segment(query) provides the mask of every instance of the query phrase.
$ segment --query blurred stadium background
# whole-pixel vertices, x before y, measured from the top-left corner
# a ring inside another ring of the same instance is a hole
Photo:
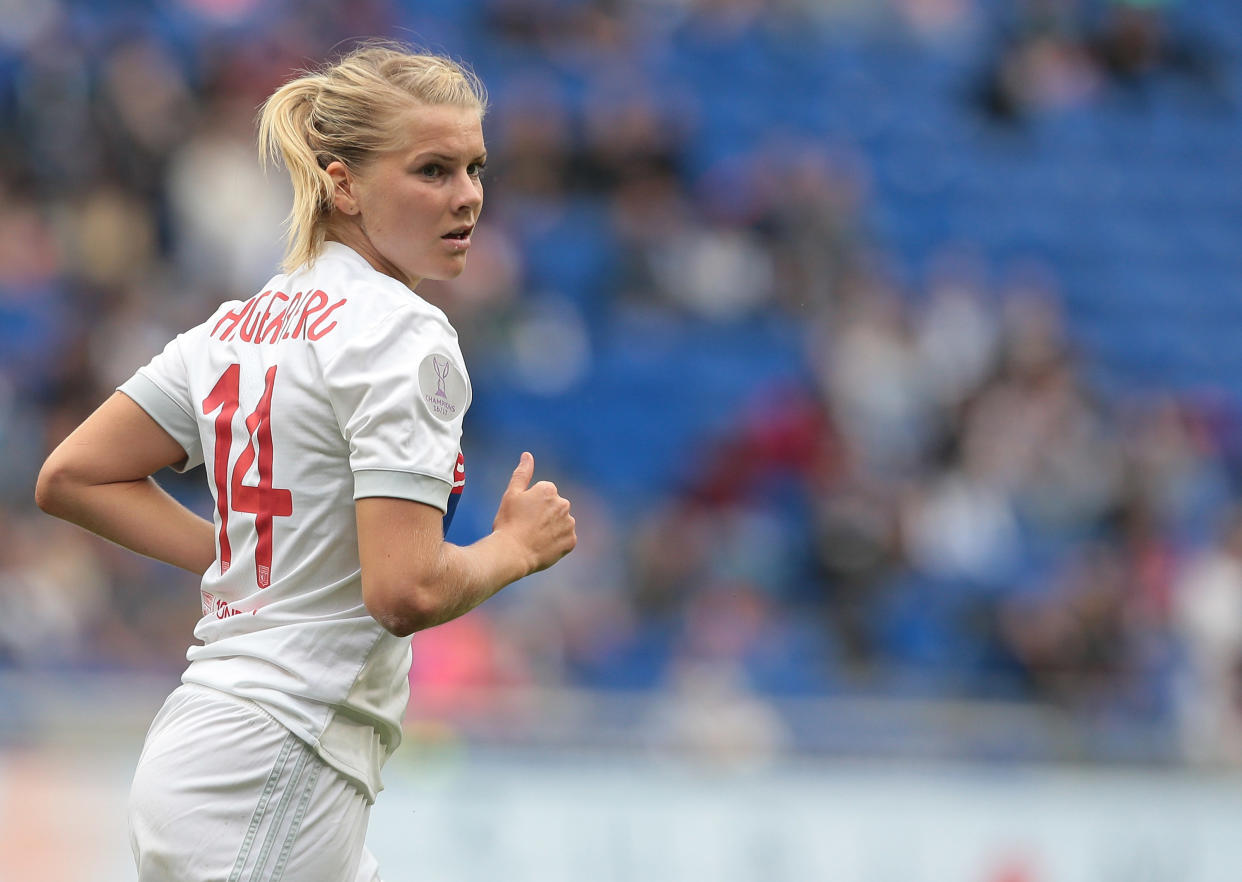
[[[374,815],[372,842],[390,880],[833,880],[837,882],[1236,882],[1242,850],[1242,518],[1237,505],[1242,436],[1242,5],[1229,0],[325,0],[10,0],[0,3],[0,852],[0,881],[131,879],[122,805],[144,727],[179,673],[198,608],[194,579],[82,536],[33,510],[30,488],[44,453],[170,336],[265,282],[278,260],[286,184],[257,169],[254,110],[275,85],[356,35],[387,35],[469,59],[490,87],[488,204],[467,273],[452,284],[421,287],[458,325],[477,394],[466,428],[469,481],[452,538],[466,543],[486,531],[506,475],[524,448],[575,502],[582,544],[560,567],[512,588],[462,620],[416,637],[409,732]],[[198,473],[164,483],[198,511],[211,511]]]

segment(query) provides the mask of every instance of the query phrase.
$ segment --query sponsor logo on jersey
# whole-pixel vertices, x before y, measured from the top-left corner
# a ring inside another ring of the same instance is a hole
[[[217,598],[214,613],[217,619],[222,620],[236,615],[240,615],[242,611],[232,606],[222,598]]]
[[[432,354],[423,359],[418,371],[420,391],[424,402],[433,416],[443,421],[451,421],[461,414],[466,403],[466,384],[462,374],[450,357],[442,354]]]
[[[206,591],[201,591],[202,605],[203,614],[221,620],[242,614],[244,610],[235,607],[224,599]],[[252,615],[256,613],[256,609],[248,610]]]

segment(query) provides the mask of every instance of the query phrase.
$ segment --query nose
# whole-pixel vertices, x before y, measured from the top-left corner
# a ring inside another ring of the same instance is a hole
[[[454,200],[453,207],[456,213],[467,213],[476,216],[481,209],[483,198],[482,182],[476,177],[471,176],[468,172],[463,171],[456,176],[456,184],[453,196]]]

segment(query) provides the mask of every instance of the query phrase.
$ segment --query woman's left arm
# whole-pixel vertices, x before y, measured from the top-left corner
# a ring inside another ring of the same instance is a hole
[[[35,492],[36,503],[43,511],[78,525],[102,537],[141,554],[201,575],[216,560],[213,524],[190,511],[158,486],[150,476],[162,468],[184,462],[186,455],[180,444],[127,395],[116,391],[51,453],[40,471]]]

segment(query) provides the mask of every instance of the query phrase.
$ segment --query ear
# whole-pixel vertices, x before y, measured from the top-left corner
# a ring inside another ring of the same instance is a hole
[[[332,180],[334,185],[333,196],[333,204],[335,209],[347,215],[357,215],[361,210],[356,193],[356,180],[346,165],[338,160],[334,160],[326,166],[325,171]]]

